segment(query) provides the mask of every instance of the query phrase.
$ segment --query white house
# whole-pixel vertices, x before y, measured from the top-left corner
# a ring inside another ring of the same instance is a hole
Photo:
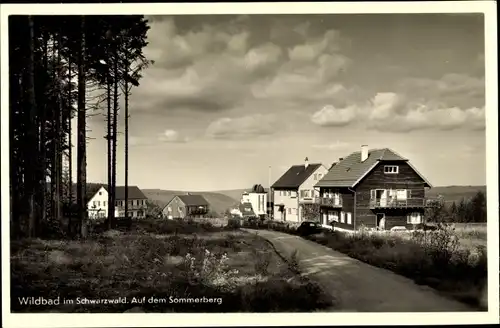
[[[96,191],[90,194],[89,200],[87,203],[88,215],[90,219],[107,218],[109,209],[108,198],[108,192],[107,187],[103,185]],[[142,218],[146,215],[145,211],[147,207],[146,202],[147,198],[137,186],[128,186],[128,207],[129,217],[136,218]],[[116,186],[115,213],[115,217],[125,217],[125,186]]]
[[[271,187],[274,201],[273,216],[275,220],[294,222],[302,222],[304,219],[304,206],[308,204],[313,204],[319,195],[319,190],[313,187],[329,171],[326,167],[319,163],[315,163],[309,164],[307,157],[303,165],[294,165],[281,176]]]
[[[267,211],[267,193],[263,187],[259,184],[255,184],[251,190],[242,194],[241,201],[242,204],[246,203],[250,203],[252,207],[254,214],[258,216],[262,215],[266,215]]]

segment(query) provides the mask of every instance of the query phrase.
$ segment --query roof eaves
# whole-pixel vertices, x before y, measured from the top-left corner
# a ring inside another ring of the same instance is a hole
[[[419,172],[418,171],[410,162],[410,161],[405,162],[416,172],[419,177],[423,179],[426,184],[430,187],[428,188],[432,188],[432,186],[428,180]]]
[[[376,160],[374,164],[359,177],[351,186],[351,188],[353,188],[367,175],[379,164],[380,160],[379,158],[378,160]]]

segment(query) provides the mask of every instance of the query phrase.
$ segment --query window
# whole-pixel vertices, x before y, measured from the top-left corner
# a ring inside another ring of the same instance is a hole
[[[301,198],[307,198],[311,197],[310,192],[310,190],[301,190],[300,195],[301,193]]]
[[[96,201],[93,201],[93,206],[96,207]]]
[[[169,205],[167,209],[168,212],[172,212],[172,209]]]
[[[418,224],[422,223],[422,220],[421,213],[416,212],[409,214],[407,217],[407,223],[410,224]]]
[[[347,224],[352,224],[352,213],[350,212],[345,213],[348,215],[346,215],[347,217]]]
[[[97,206],[101,207],[100,206],[100,201],[97,201]]]
[[[403,189],[399,189],[401,190],[396,190],[396,198],[400,200],[404,200],[407,199],[407,190]]]
[[[318,175],[318,180],[321,180],[323,176],[320,172]]]
[[[103,201],[103,206],[106,206],[107,202],[108,201]]]
[[[291,192],[289,189],[287,192],[287,196],[291,196]]]
[[[291,214],[291,208],[288,208],[288,214]]]
[[[297,197],[297,191],[291,191],[291,197],[293,197],[293,198]]]
[[[318,180],[318,174],[314,174],[314,180]]]
[[[328,221],[339,222],[338,212],[330,211],[328,213]]]
[[[397,166],[391,165],[387,165],[385,166],[384,167],[384,173],[387,174],[397,174],[399,171],[399,167]]]
[[[101,195],[102,195],[102,192],[100,190],[98,194]]]
[[[342,210],[340,213],[340,221],[341,223],[345,223],[345,214]]]

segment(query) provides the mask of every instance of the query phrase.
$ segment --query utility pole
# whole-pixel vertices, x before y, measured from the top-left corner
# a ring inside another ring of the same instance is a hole
[[[273,203],[272,198],[271,181],[271,171],[272,167],[270,165],[268,168],[268,203],[271,204]],[[273,212],[273,206],[271,206],[269,210],[269,216],[272,216]]]

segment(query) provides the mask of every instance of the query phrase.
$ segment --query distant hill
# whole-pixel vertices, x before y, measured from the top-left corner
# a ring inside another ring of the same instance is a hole
[[[210,205],[211,209],[221,215],[228,209],[233,207],[239,203],[239,198],[233,198],[229,196],[216,192],[189,192],[192,194],[202,195],[206,199]],[[184,195],[188,193],[185,191],[161,190],[162,189],[141,189],[147,198],[151,200],[158,204],[159,206],[164,207],[174,196],[179,195]]]
[[[221,190],[213,191],[213,192],[227,196],[235,199],[240,200],[243,193],[243,192],[252,190],[250,189],[252,188],[249,188],[245,189],[241,189],[225,190]],[[269,188],[264,188],[267,193],[268,189]]]
[[[430,189],[426,195],[429,197],[436,197],[441,194],[446,202],[459,202],[462,198],[469,199],[473,197],[479,190],[486,194],[486,186],[443,186],[439,187],[435,187]]]

